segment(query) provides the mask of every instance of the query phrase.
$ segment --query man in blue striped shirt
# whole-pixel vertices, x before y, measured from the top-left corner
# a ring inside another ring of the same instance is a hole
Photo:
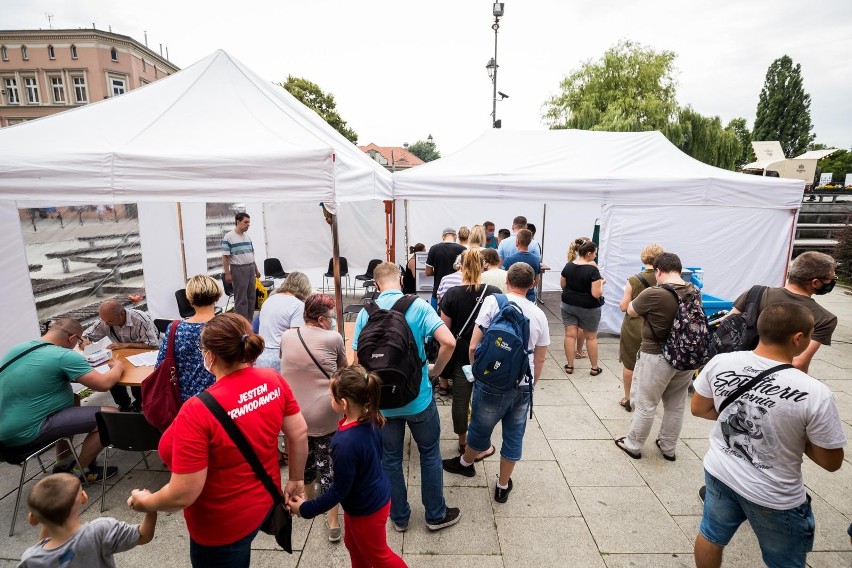
[[[224,282],[232,284],[235,304],[234,312],[243,316],[252,323],[256,302],[256,278],[261,277],[255,261],[253,245],[251,240],[246,233],[250,225],[250,216],[243,211],[235,215],[235,228],[223,237],[222,245]]]

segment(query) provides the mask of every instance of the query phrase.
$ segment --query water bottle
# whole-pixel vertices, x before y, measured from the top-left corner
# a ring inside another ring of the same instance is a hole
[[[474,377],[473,377],[471,365],[467,364],[469,365],[466,365],[462,366],[462,370],[466,379],[470,382],[474,382]]]

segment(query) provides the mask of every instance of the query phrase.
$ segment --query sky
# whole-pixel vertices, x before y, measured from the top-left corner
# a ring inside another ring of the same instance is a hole
[[[148,45],[157,52],[161,43],[175,65],[183,68],[222,48],[271,82],[284,81],[288,74],[309,79],[335,97],[339,113],[359,135],[359,145],[399,146],[432,136],[443,156],[461,149],[491,127],[492,87],[485,66],[494,53],[492,0],[369,0],[254,0],[241,5],[231,0],[0,0],[0,27],[7,29],[48,29],[47,14],[52,14],[53,29],[92,27],[127,35],[142,43],[147,30]],[[654,49],[675,51],[679,103],[692,105],[700,114],[721,116],[723,122],[743,116],[752,128],[759,95],[770,62],[785,54],[801,65],[806,91],[812,96],[811,115],[817,142],[840,148],[852,148],[852,3],[845,0],[717,0],[713,2],[689,2],[682,0],[506,0],[498,38],[498,89],[510,96],[496,105],[504,130],[543,130],[543,104],[559,91],[559,81],[586,61],[599,59],[605,50],[625,38]]]

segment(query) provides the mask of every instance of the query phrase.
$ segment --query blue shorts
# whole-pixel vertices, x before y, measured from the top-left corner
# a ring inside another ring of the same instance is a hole
[[[479,452],[487,451],[491,446],[491,435],[497,423],[502,421],[502,444],[500,452],[501,457],[509,461],[516,462],[521,459],[522,445],[530,403],[530,393],[525,387],[515,389],[507,393],[499,394],[487,391],[481,381],[475,381],[473,390],[470,421],[467,433],[467,443],[470,448]]]
[[[806,502],[795,508],[784,510],[772,509],[758,505],[742,497],[705,470],[705,479],[706,491],[702,521],[700,527],[700,533],[709,541],[723,547],[728,544],[742,522],[748,520],[758,540],[764,563],[771,568],[805,568],[806,558],[813,545],[815,524],[809,495]]]

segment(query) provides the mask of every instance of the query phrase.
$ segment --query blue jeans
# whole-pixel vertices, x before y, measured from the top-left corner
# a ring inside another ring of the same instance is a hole
[[[256,529],[245,537],[231,544],[216,546],[200,545],[190,538],[190,555],[191,565],[195,568],[246,568],[250,567],[251,544],[260,529]]]
[[[420,455],[422,501],[425,509],[425,518],[427,523],[437,523],[444,519],[447,512],[443,494],[443,481],[442,458],[440,452],[440,421],[435,402],[431,401],[426,409],[418,414],[389,418],[382,430],[383,453],[382,462],[383,468],[390,481],[391,489],[391,502],[390,517],[397,526],[407,526],[410,518],[411,510],[407,500],[407,489],[402,467],[405,429],[407,423]]]
[[[809,495],[806,502],[795,508],[784,510],[771,509],[754,503],[741,496],[705,470],[706,494],[700,532],[708,541],[723,547],[727,545],[742,522],[748,520],[758,540],[764,563],[770,568],[805,568],[807,553],[812,549],[814,537],[815,524]]]
[[[489,450],[491,443],[491,435],[497,423],[502,421],[502,434],[503,438],[500,453],[501,457],[509,461],[516,462],[521,459],[522,447],[530,401],[530,391],[525,387],[517,388],[505,393],[490,393],[480,381],[476,381],[474,385],[471,410],[471,419],[468,426],[467,443],[470,448],[479,452]]]

